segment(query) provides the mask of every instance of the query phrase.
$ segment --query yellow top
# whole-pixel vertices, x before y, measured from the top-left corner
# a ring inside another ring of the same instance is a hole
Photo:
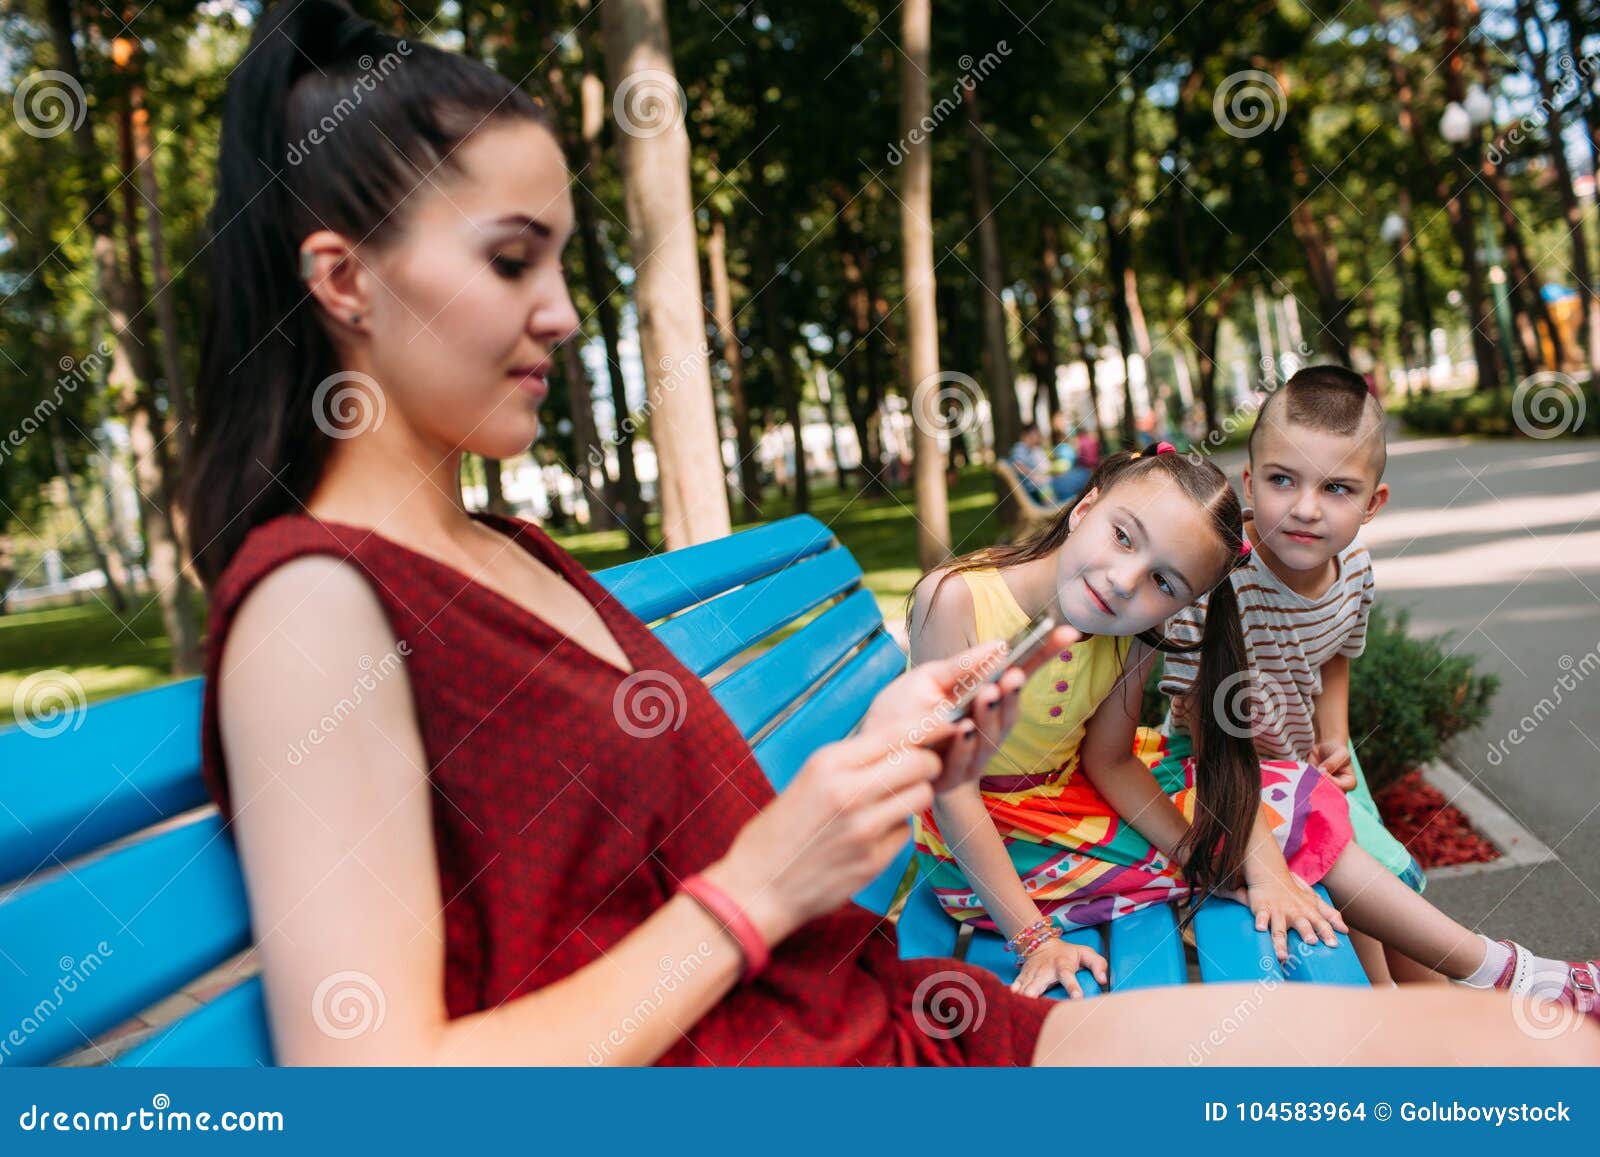
[[[988,766],[980,785],[984,795],[1013,802],[1029,796],[1058,796],[1078,768],[1078,751],[1089,719],[1111,693],[1122,673],[1133,640],[1115,636],[1092,636],[1072,645],[1069,660],[1055,655],[1034,674],[1021,693],[1018,723]],[[973,600],[977,640],[984,641],[1009,638],[1026,625],[1030,618],[1017,602],[997,569],[961,572]]]

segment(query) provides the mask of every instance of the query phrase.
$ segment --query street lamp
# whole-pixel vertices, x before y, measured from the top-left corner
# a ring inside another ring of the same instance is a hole
[[[1462,154],[1469,143],[1477,144],[1483,126],[1492,122],[1494,108],[1492,97],[1480,84],[1473,84],[1460,102],[1452,101],[1447,104],[1439,123],[1439,131],[1444,140]],[[1495,312],[1508,370],[1514,382],[1517,376],[1509,298],[1501,256],[1489,212],[1482,213],[1484,259],[1488,265]],[[1477,302],[1482,300],[1478,285],[1471,285],[1471,289]],[[1471,160],[1475,170],[1477,159],[1475,155]],[[1471,202],[1463,202],[1469,212]]]

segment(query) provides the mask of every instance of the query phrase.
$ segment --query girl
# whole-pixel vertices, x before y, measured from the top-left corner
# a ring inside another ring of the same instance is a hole
[[[1097,470],[1082,498],[1031,541],[977,552],[929,575],[916,587],[911,615],[912,657],[919,662],[956,652],[978,640],[1004,637],[1047,608],[1080,634],[1023,692],[1020,721],[980,780],[940,796],[917,822],[918,854],[943,908],[954,918],[1003,933],[1024,958],[1015,989],[1038,995],[1057,982],[1080,996],[1074,973],[1086,965],[1104,982],[1105,962],[1097,953],[1061,940],[1061,929],[1101,923],[1142,906],[1235,888],[1286,962],[1290,926],[1308,943],[1354,926],[1414,958],[1440,961],[1444,974],[1478,987],[1496,987],[1593,1011],[1597,965],[1550,961],[1472,933],[1436,910],[1353,842],[1346,801],[1334,782],[1306,763],[1256,760],[1240,673],[1248,670],[1233,585],[1225,576],[1248,556],[1239,501],[1219,469],[1162,443],[1148,452],[1114,454]],[[1210,590],[1190,722],[1195,745],[1138,726],[1143,689],[1157,650],[1178,648],[1162,638],[1159,624]],[[1343,911],[1327,906],[1308,886],[1322,881]]]
[[[228,87],[210,251],[214,269],[185,510],[211,597],[203,771],[241,852],[278,1059],[317,1064],[984,1064],[1177,1062],[1242,996],[1237,990],[1136,994],[1103,1002],[1089,1034],[1081,1009],[1016,995],[988,974],[948,960],[898,961],[891,926],[847,901],[904,843],[908,818],[976,774],[1015,717],[1020,671],[983,693],[973,729],[935,728],[913,745],[907,738],[993,649],[915,668],[878,695],[852,738],[818,748],[783,795],[774,795],[741,736],[702,684],[534,525],[466,511],[458,482],[461,454],[520,454],[535,438],[554,350],[578,329],[560,261],[574,216],[561,149],[538,105],[478,62],[394,37],[328,0],[286,0],[265,13]],[[1550,1062],[1600,1059],[1600,1038],[1530,1042],[1488,1001],[1455,993],[1405,1006],[1379,993],[1278,992],[1227,1045],[1227,1061],[1439,1062],[1467,1052]],[[682,726],[659,733],[624,729],[613,705],[640,672],[683,690]],[[934,1010],[952,982],[978,989],[985,1014],[952,1036]],[[364,1032],[325,1032],[331,1009],[354,992],[386,1009]],[[1313,1017],[1337,1026],[1318,1042],[1290,1049],[1287,1027]],[[359,705],[332,724],[327,713],[360,683]]]

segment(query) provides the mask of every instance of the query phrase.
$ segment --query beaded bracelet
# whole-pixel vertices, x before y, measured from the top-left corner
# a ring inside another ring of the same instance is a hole
[[[1034,939],[1022,947],[1019,953],[1019,962],[1025,961],[1048,943],[1062,938],[1063,934],[1059,927],[1053,926],[1040,934]]]
[[[1017,935],[1005,942],[1004,947],[1006,951],[1014,953],[1021,959],[1025,959],[1046,941],[1057,938],[1061,935],[1060,929],[1050,917],[1044,917],[1020,931]]]

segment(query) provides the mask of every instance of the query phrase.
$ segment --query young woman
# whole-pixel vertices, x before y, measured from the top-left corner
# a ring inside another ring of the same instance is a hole
[[[1090,1028],[1081,1010],[1013,994],[991,976],[948,960],[898,961],[891,926],[847,901],[903,845],[909,816],[974,777],[1015,718],[1020,671],[986,694],[975,727],[906,739],[987,651],[916,668],[878,695],[854,737],[819,748],[784,794],[775,797],[739,733],[700,682],[534,525],[466,512],[457,480],[461,454],[514,455],[534,440],[554,349],[578,327],[560,266],[573,215],[561,150],[537,105],[478,62],[391,37],[329,0],[285,0],[266,14],[229,85],[212,241],[213,274],[194,460],[185,491],[190,530],[212,596],[204,743],[206,776],[242,853],[278,1055],[286,1063],[371,1064],[675,1063],[900,1064],[1175,1061],[1241,997],[1226,990],[1108,997]],[[1281,992],[1228,1044],[1227,1060],[1454,1060],[1468,1046],[1487,1059],[1584,1060],[1597,1046],[1575,1038],[1540,1047],[1517,1033],[1503,1007],[1448,993],[1402,1006],[1375,994]],[[677,682],[688,706],[677,729],[623,727],[626,697],[642,677]],[[929,1007],[952,976],[981,993],[984,1016],[953,1037]],[[1317,1015],[1336,1028],[1292,1049],[1278,1027]],[[361,994],[384,1012],[351,1032],[335,1002]]]

